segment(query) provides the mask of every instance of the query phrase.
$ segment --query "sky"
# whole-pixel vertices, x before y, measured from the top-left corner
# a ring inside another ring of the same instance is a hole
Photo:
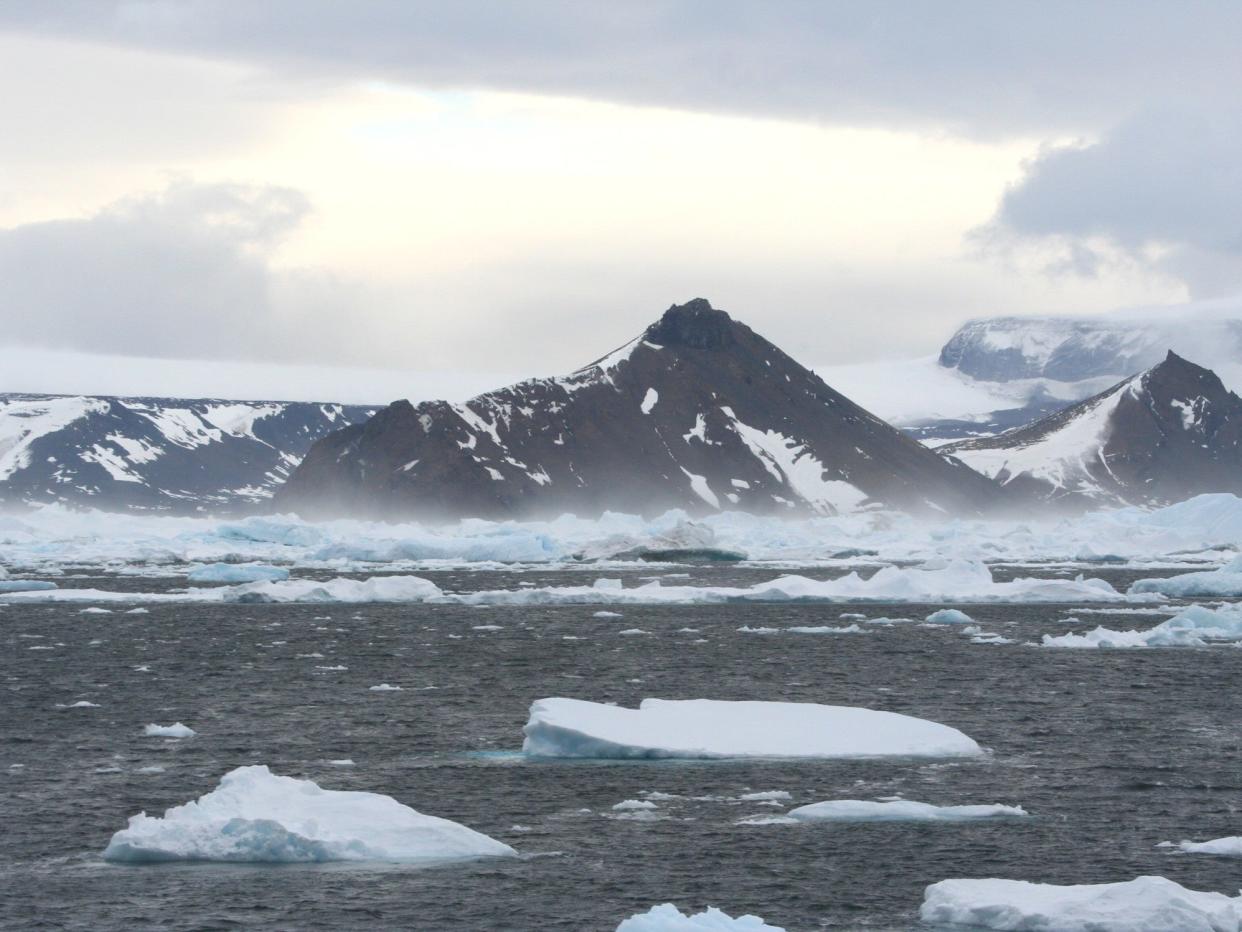
[[[380,402],[408,381],[411,393],[454,393],[577,368],[637,334],[671,304],[704,296],[808,364],[829,365],[933,354],[965,318],[1005,314],[1078,315],[1226,297],[1242,293],[1242,55],[1242,5],[1230,2],[1040,2],[750,0],[525,0],[521,3],[337,0],[5,0],[0,14],[0,353],[14,391],[77,391],[97,371],[100,386],[177,373],[180,385],[227,385],[247,365],[310,380],[309,395],[346,391],[375,368]]]

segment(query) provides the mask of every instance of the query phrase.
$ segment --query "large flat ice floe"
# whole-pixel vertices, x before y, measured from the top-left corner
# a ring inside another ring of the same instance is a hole
[[[1149,629],[1141,630],[1114,630],[1100,626],[1083,634],[1043,635],[1042,646],[1058,648],[1108,648],[1203,647],[1214,642],[1242,642],[1242,612],[1237,605],[1226,605],[1214,610],[1196,605],[1182,611],[1173,617]]]
[[[141,813],[130,818],[128,827],[115,833],[102,857],[117,862],[206,861],[289,863],[341,861],[432,862],[517,855],[513,848],[455,822],[419,813],[387,796],[365,792],[324,790],[312,781],[274,775],[265,765],[239,767],[224,776],[216,789],[191,802],[167,810],[161,818]]]
[[[927,803],[905,800],[871,801],[861,800],[831,800],[793,808],[786,815],[789,819],[799,821],[856,821],[863,822],[914,821],[923,822],[934,821],[957,822],[1004,818],[1025,817],[1029,814],[1021,807],[996,804],[938,806]]]
[[[1061,886],[1000,879],[954,879],[932,884],[926,890],[920,916],[925,923],[962,926],[967,928],[1029,932],[1238,932],[1242,926],[1242,896],[1232,898],[1219,893],[1193,891],[1162,877],[1146,876],[1127,882]]]
[[[762,918],[752,915],[745,915],[734,918],[719,909],[711,907],[700,913],[682,913],[674,904],[666,903],[651,908],[648,912],[634,915],[620,923],[615,932],[785,932],[784,928],[766,924]]]
[[[1175,845],[1181,852],[1192,854],[1199,854],[1225,857],[1242,858],[1242,836],[1229,836],[1202,842],[1196,842],[1184,840]]]
[[[913,757],[966,757],[983,753],[978,743],[950,726],[895,713],[852,707],[787,702],[644,699],[637,710],[568,698],[549,698],[532,703],[522,751],[532,757],[626,759],[659,758],[713,759],[740,758],[832,758],[888,756]]]

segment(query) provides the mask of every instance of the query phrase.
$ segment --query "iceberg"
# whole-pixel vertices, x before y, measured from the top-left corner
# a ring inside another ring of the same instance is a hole
[[[312,781],[273,774],[265,765],[242,766],[224,775],[216,789],[188,803],[167,810],[161,818],[141,813],[130,818],[127,827],[115,833],[102,855],[106,860],[124,862],[210,861],[288,863],[347,861],[431,862],[517,855],[511,847],[455,822],[422,814],[390,797],[369,792],[324,790]]]
[[[234,564],[218,562],[196,567],[189,571],[186,578],[191,582],[246,583],[260,581],[281,581],[289,578],[289,570],[261,563]]]
[[[767,924],[759,916],[745,915],[734,918],[714,907],[710,907],[701,913],[683,914],[674,904],[666,903],[651,908],[648,912],[634,915],[620,923],[615,932],[786,932],[783,928]]]
[[[0,578],[0,593],[7,593],[56,590],[58,588],[56,584],[50,581],[23,579]]]
[[[1158,594],[1173,598],[1195,598],[1199,597],[1222,598],[1242,596],[1242,556],[1237,558],[1213,571],[1198,571],[1168,577],[1139,579],[1130,586],[1128,591],[1133,594]]]
[[[962,611],[955,609],[941,609],[932,613],[925,618],[926,622],[932,624],[964,624],[969,625],[974,624],[974,619]]]
[[[189,727],[176,721],[173,725],[163,726],[156,724],[149,724],[144,727],[143,735],[150,737],[167,737],[181,739],[196,737],[197,733]]]
[[[989,805],[970,805],[938,806],[921,802],[902,800],[876,801],[854,800],[831,800],[794,808],[786,813],[788,818],[799,821],[849,821],[870,822],[907,821],[930,822],[937,821],[956,822],[1029,816],[1022,807],[995,804]]]
[[[1242,896],[1232,898],[1221,893],[1192,891],[1164,877],[1146,876],[1126,882],[1062,886],[1001,879],[951,879],[927,886],[919,917],[927,924],[957,924],[968,928],[1030,932],[1238,932],[1242,924]]]
[[[1194,605],[1148,630],[1114,630],[1099,626],[1082,634],[1043,635],[1042,646],[1058,648],[1106,648],[1203,647],[1212,642],[1225,641],[1242,641],[1242,609],[1235,605],[1228,605],[1215,609]]]
[[[209,599],[212,593],[225,602],[283,602],[336,603],[417,602],[432,600],[442,594],[436,584],[422,577],[406,575],[373,576],[362,580],[339,577],[324,581],[305,579],[277,581],[261,581],[235,586],[200,591]]]
[[[644,699],[637,710],[569,698],[547,698],[532,703],[522,751],[530,757],[629,759],[658,758],[719,759],[729,758],[956,757],[981,755],[979,744],[961,732],[942,724],[895,713],[861,708],[789,702]]]

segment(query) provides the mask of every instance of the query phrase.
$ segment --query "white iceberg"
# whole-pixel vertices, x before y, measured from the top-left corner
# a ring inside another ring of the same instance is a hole
[[[1242,836],[1229,836],[1202,842],[1196,842],[1184,840],[1175,846],[1184,853],[1210,855],[1228,857],[1242,857]]]
[[[1161,578],[1147,578],[1138,580],[1129,587],[1129,592],[1135,594],[1159,594],[1174,598],[1193,598],[1200,597],[1223,598],[1242,596],[1242,555],[1213,571],[1199,571]]]
[[[860,800],[830,800],[794,808],[786,813],[787,818],[799,821],[917,821],[921,822],[940,821],[954,822],[1019,817],[1025,817],[1029,814],[1021,807],[995,804],[939,806],[908,800],[872,801]]]
[[[199,591],[208,599],[213,594],[222,601],[231,602],[367,603],[380,602],[424,602],[442,595],[436,584],[422,577],[406,575],[373,576],[363,580],[339,578],[323,581],[304,579],[277,581],[262,581],[234,586]]]
[[[130,818],[128,827],[115,833],[103,854],[106,860],[127,862],[210,861],[287,863],[361,860],[399,862],[423,862],[517,856],[513,848],[457,823],[420,813],[387,796],[366,792],[324,790],[312,781],[274,775],[265,765],[239,767],[224,776],[216,789],[194,801],[167,810],[162,817],[148,817],[144,812]]]
[[[941,724],[891,712],[852,707],[787,702],[644,699],[637,710],[575,699],[549,698],[532,703],[522,751],[531,757],[631,759],[642,758],[827,758],[887,756],[934,757],[962,757],[982,754],[978,744],[960,731]]]
[[[1195,604],[1152,628],[1144,630],[1114,630],[1100,626],[1083,634],[1043,635],[1042,646],[1058,648],[1106,648],[1203,647],[1212,642],[1242,641],[1242,609],[1235,605],[1226,605],[1214,610]]]
[[[197,733],[189,727],[179,722],[166,726],[155,724],[149,724],[144,727],[144,735],[150,737],[167,737],[181,739],[195,737]]]
[[[701,913],[683,914],[674,904],[666,903],[651,908],[648,912],[634,915],[620,923],[615,932],[785,932],[784,928],[766,924],[759,916],[745,915],[734,918],[714,907],[710,907]]]
[[[207,582],[244,583],[260,581],[280,581],[289,579],[289,570],[261,563],[252,563],[234,564],[218,562],[195,567],[188,572],[187,579],[191,582]]]
[[[1163,877],[1147,876],[1126,882],[1062,886],[1001,879],[954,879],[927,886],[920,916],[925,923],[961,925],[967,928],[1029,932],[1238,932],[1242,924],[1242,896],[1232,898],[1219,893],[1193,891]]]

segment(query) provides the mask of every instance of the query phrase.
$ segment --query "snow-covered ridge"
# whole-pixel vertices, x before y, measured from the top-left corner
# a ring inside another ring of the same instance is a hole
[[[298,402],[241,402],[201,399],[131,398],[0,394],[0,503],[59,502],[115,509],[178,511],[237,508],[267,499],[300,460],[312,443],[325,434],[369,416],[374,409]]]

